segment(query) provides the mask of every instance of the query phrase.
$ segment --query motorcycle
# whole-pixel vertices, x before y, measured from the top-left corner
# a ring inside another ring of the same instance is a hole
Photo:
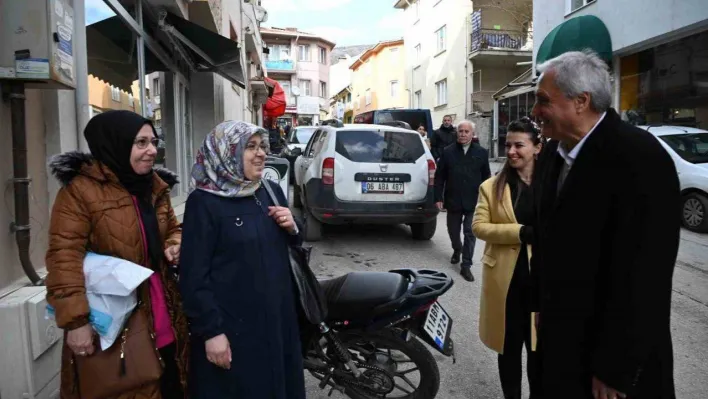
[[[451,338],[452,319],[437,300],[453,286],[453,280],[447,274],[434,270],[397,269],[389,272],[355,272],[336,278],[319,281],[329,309],[327,320],[317,326],[305,336],[304,368],[320,381],[319,388],[343,393],[353,399],[384,398],[431,399],[436,396],[440,383],[439,370],[435,359],[421,341],[455,361],[453,342]]]

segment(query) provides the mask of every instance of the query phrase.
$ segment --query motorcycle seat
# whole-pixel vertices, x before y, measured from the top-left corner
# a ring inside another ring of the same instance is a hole
[[[349,320],[369,316],[375,307],[393,301],[403,295],[408,288],[408,280],[398,273],[374,272],[352,272],[340,277],[327,280],[321,280],[320,284],[327,298],[329,319],[336,320]]]

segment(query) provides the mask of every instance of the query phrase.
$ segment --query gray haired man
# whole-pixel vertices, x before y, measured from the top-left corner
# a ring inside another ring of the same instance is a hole
[[[655,137],[645,131],[625,123],[611,106],[612,93],[608,66],[593,52],[568,52],[537,67],[541,74],[532,113],[540,123],[543,135],[550,139],[539,158],[533,182],[537,213],[534,228],[535,238],[531,268],[534,297],[531,305],[538,313],[538,343],[543,371],[542,397],[546,399],[565,398],[674,398],[673,361],[670,322],[672,275],[678,249],[680,226],[679,216],[680,194],[676,169],[670,157]]]
[[[474,141],[475,133],[475,123],[465,120],[457,124],[457,142],[449,145],[443,149],[437,167],[435,179],[435,200],[438,207],[447,209],[447,227],[453,249],[451,263],[456,264],[462,260],[461,269],[461,275],[468,281],[474,281],[474,277],[471,271],[472,261],[476,239],[473,234],[471,226],[473,214],[476,206],[481,183],[491,176],[487,151]],[[460,238],[461,229],[464,237],[464,243]]]

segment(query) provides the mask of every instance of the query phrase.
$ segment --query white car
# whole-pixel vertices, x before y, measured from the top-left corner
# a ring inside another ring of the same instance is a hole
[[[708,131],[689,127],[671,126],[639,126],[656,136],[672,157],[679,175],[682,197],[681,216],[684,227],[695,232],[708,232]]]
[[[290,183],[294,182],[293,174],[292,171],[294,167],[294,163],[297,157],[301,155],[318,126],[300,126],[296,127],[293,127],[286,138],[286,146],[280,156],[287,159],[290,163],[291,176]]]
[[[438,210],[434,202],[434,178],[436,165],[430,152],[422,137],[415,131],[397,127],[382,125],[353,124],[340,126],[319,126],[301,156],[296,159],[293,172],[295,176],[294,191],[294,206],[303,208],[306,240],[311,241],[321,240],[321,224],[409,224],[414,239],[429,240],[435,234]]]

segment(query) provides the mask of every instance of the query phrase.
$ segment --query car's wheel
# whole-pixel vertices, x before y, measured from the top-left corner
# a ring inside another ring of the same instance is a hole
[[[293,187],[293,207],[300,209],[303,206],[301,196],[301,191],[300,187],[296,184],[294,184]]]
[[[322,236],[322,224],[317,220],[314,217],[306,207],[303,209],[304,227],[304,233],[306,241],[317,241],[321,240]]]
[[[413,239],[418,240],[430,240],[434,235],[436,231],[437,219],[434,219],[429,222],[425,223],[415,223],[410,225]]]
[[[683,197],[681,212],[683,226],[692,231],[699,232],[708,232],[708,198],[702,194],[696,193],[690,193]]]

